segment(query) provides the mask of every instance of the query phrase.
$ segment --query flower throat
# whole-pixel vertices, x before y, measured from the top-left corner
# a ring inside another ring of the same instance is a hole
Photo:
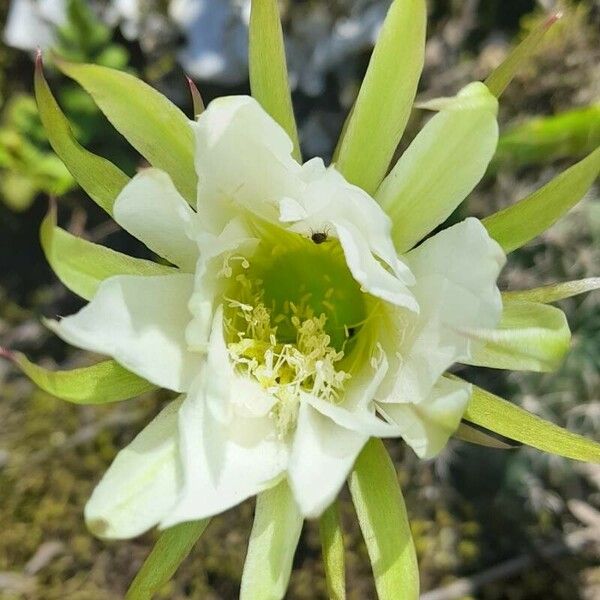
[[[263,240],[252,258],[235,262],[236,268],[229,271],[231,282],[225,298],[225,333],[230,355],[239,370],[256,378],[277,400],[272,411],[280,435],[284,436],[294,429],[301,393],[308,393],[331,402],[338,402],[345,383],[352,375],[344,368],[365,318],[364,295],[348,270],[339,243],[333,239],[317,245],[297,234],[286,234],[285,245]]]

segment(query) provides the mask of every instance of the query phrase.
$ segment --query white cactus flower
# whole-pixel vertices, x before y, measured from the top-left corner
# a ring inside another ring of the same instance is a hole
[[[144,169],[122,190],[114,206],[114,219],[154,251],[179,267],[178,274],[149,277],[121,275],[104,280],[90,303],[77,314],[54,324],[55,331],[71,344],[109,356],[152,383],[182,393],[117,458],[96,489],[85,510],[92,531],[106,537],[132,537],[159,523],[162,527],[215,515],[287,478],[302,516],[317,517],[333,501],[368,437],[402,436],[421,458],[437,454],[458,425],[469,397],[469,387],[442,376],[454,362],[473,358],[472,330],[495,328],[503,309],[496,282],[505,254],[473,217],[435,235],[407,254],[398,257],[391,236],[392,222],[376,201],[318,158],[299,165],[292,157],[292,142],[282,128],[249,96],[216,99],[192,126],[195,137],[195,164],[199,182],[196,212],[189,205],[162,170]]]

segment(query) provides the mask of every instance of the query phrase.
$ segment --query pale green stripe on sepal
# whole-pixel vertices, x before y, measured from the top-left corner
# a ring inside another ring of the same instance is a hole
[[[47,393],[58,398],[72,403],[86,405],[111,403],[131,398],[157,388],[156,386],[125,369],[113,360],[108,360],[89,366],[66,371],[52,371],[39,366],[28,360],[26,356],[18,352],[11,352],[0,348],[0,356],[4,356],[11,361],[34,383],[41,389]]]
[[[34,81],[35,95],[41,120],[52,148],[63,162],[76,181],[89,196],[102,208],[111,215],[115,199],[128,182],[129,177],[108,160],[92,153],[81,146],[75,138],[69,123],[56,101],[44,77],[41,56],[37,57]]]
[[[277,0],[252,0],[249,28],[249,63],[250,83],[252,96],[258,101],[269,115],[286,131],[293,143],[293,157],[300,162],[301,156],[296,122],[294,115],[288,76],[283,36]]]
[[[570,346],[571,335],[566,317],[560,309],[545,304],[522,301],[509,301],[504,303],[501,321],[496,329],[469,331],[465,333],[474,340],[486,343],[483,347],[475,351],[471,359],[462,361],[466,364],[502,369],[544,372],[556,370],[560,365]]]
[[[387,14],[356,101],[351,111],[336,150],[336,164],[338,169],[350,182],[359,186],[369,193],[374,194],[385,175],[408,121],[423,66],[426,29],[426,6],[424,0],[394,0]]]
[[[544,186],[520,201],[486,218],[482,222],[492,238],[496,240],[507,253],[519,248],[545,231],[578,202],[582,199],[600,173],[600,147],[593,152],[557,176]]]
[[[502,292],[503,301],[524,301],[537,302],[546,304],[555,302],[588,292],[600,289],[600,276],[578,280],[553,284],[527,290],[508,291]]]
[[[581,461],[600,462],[600,444],[567,430],[541,418],[495,395],[473,385],[473,391],[470,402],[464,416],[467,420],[506,437],[546,452]]]
[[[64,285],[74,293],[87,300],[91,299],[102,281],[116,275],[129,275],[154,276],[178,273],[177,269],[146,260],[131,257],[100,245],[79,238],[56,226],[56,211],[52,207],[40,226],[40,239],[42,248],[51,268]]]
[[[520,68],[534,53],[541,40],[553,24],[561,17],[560,12],[552,15],[530,32],[525,39],[510,52],[506,58],[488,77],[485,82],[489,89],[496,97],[500,97],[503,92],[512,80]]]
[[[291,572],[293,560],[303,523],[303,519],[297,507],[287,481],[283,480],[273,487],[257,495],[255,515],[241,582],[240,600],[281,600],[285,595]]]
[[[419,106],[440,111],[424,127],[401,157],[379,188],[375,197],[393,221],[392,235],[398,252],[402,253],[410,249],[437,226],[445,221],[482,178],[495,151],[498,139],[498,126],[497,122],[498,102],[482,82],[475,82],[466,86],[455,97],[435,99]]]
[[[156,90],[141,80],[125,72],[96,65],[71,63],[57,60],[57,65],[61,71],[79,83],[91,96],[100,109],[112,124],[151,165],[164,171],[170,176],[178,190],[190,204],[195,205],[196,199],[197,177],[194,166],[194,139],[190,121],[182,111]]]
[[[329,600],[345,600],[346,596],[345,585],[345,563],[343,534],[340,517],[338,504],[335,500],[321,516],[319,522],[319,526],[323,561]]]
[[[376,588],[379,600],[417,600],[419,596],[419,575],[416,554],[404,501],[398,482],[394,466],[381,440],[373,437],[365,446],[358,458],[350,478],[350,491],[371,562],[375,579]]]
[[[172,577],[180,565],[190,552],[197,541],[206,529],[210,519],[183,523],[170,528],[162,532],[152,550],[135,577],[126,595],[126,600],[151,600]]]

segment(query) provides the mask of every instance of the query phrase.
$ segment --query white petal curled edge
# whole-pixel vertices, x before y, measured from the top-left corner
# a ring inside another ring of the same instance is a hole
[[[223,337],[222,309],[220,306],[215,313],[206,365],[184,402],[180,411],[179,425],[181,454],[183,467],[183,487],[180,499],[173,511],[162,522],[160,527],[168,527],[182,522],[204,518],[220,513],[265,489],[273,486],[285,470],[287,462],[287,451],[277,437],[273,422],[266,413],[268,399],[258,385],[253,388],[233,370]],[[256,415],[249,414],[251,406],[261,407]],[[242,394],[257,394],[256,403]]]
[[[198,256],[197,244],[189,238],[186,232],[194,215],[194,211],[176,189],[168,175],[159,169],[149,168],[141,171],[122,189],[114,204],[113,215],[117,223],[147,246],[152,251],[188,272],[193,272]]]
[[[314,158],[302,166],[305,185],[297,196],[282,198],[280,205],[280,221],[288,225],[291,230],[310,237],[313,232],[324,231],[333,237],[338,238],[344,252],[347,264],[354,278],[369,293],[397,305],[418,312],[418,306],[408,288],[415,281],[409,268],[397,255],[391,237],[391,221],[378,204],[364,191],[346,181],[334,167],[325,168],[322,159]]]
[[[389,360],[391,377],[387,378],[376,399],[385,402],[418,403],[429,395],[431,388],[448,367],[472,354],[475,344],[459,331],[473,328],[494,328],[499,322],[502,311],[501,297],[496,280],[505,261],[504,253],[477,219],[470,218],[437,234],[405,256],[417,280],[412,290],[421,309],[420,315],[415,316],[400,309],[388,312],[388,321],[382,329],[382,344]]]
[[[177,443],[177,413],[182,402],[181,398],[169,403],[162,411],[127,447],[120,451],[92,494],[85,508],[85,520],[90,531],[98,537],[110,539],[124,539],[138,536],[159,523],[176,502],[181,484],[181,471]]]
[[[267,114],[257,101],[248,96],[229,96],[213,100],[192,126],[195,132],[196,144],[195,163],[199,181],[197,210],[206,230],[216,234],[243,208],[270,222],[276,222],[279,215],[279,198],[294,194],[301,183],[299,177],[302,168],[292,157],[293,144],[286,132]]]
[[[449,438],[457,429],[469,401],[471,393],[471,386],[465,382],[456,381],[441,377],[434,386],[428,398],[416,404],[399,403],[395,404],[387,403],[381,406],[382,411],[388,420],[393,423],[399,428],[401,437],[415,452],[421,459],[429,459],[436,455],[446,444]]]
[[[307,403],[303,403],[300,407],[288,468],[288,480],[296,501],[303,515],[308,518],[317,518],[331,504],[341,489],[357,457],[369,436],[346,429],[341,427]]]
[[[181,392],[187,390],[200,368],[201,360],[199,355],[188,352],[185,337],[185,330],[191,318],[187,305],[193,289],[193,275],[178,274],[152,277],[132,276],[116,276],[103,281],[91,301],[76,314],[48,324],[55,333],[68,343],[84,349],[111,357],[128,369],[158,386]]]

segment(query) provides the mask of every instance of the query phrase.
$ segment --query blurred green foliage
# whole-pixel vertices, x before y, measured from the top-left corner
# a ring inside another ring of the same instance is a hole
[[[62,163],[51,150],[41,123],[33,96],[21,93],[10,98],[3,107],[0,129],[0,196],[8,207],[15,211],[25,211],[39,194],[62,195],[75,187],[75,182]],[[129,54],[126,48],[114,42],[112,29],[98,19],[85,0],[69,0],[67,6],[67,19],[65,24],[57,30],[56,42],[51,52],[73,62],[90,62],[117,69],[126,69],[129,59]],[[124,147],[117,134],[110,128],[87,93],[75,84],[60,78],[57,93],[60,103],[71,122],[76,136],[83,145],[91,147],[100,153],[105,149],[114,156],[115,150]],[[134,165],[132,153],[122,151],[117,157],[123,166],[131,171]]]

